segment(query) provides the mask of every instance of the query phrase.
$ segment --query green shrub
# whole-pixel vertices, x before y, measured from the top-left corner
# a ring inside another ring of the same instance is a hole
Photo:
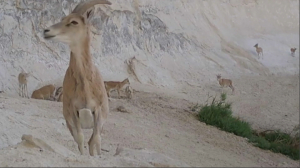
[[[271,146],[271,143],[265,139],[266,138],[259,136],[254,136],[256,135],[252,136],[249,138],[249,142],[253,144],[253,145],[262,149],[269,150]]]
[[[295,160],[299,160],[299,149],[291,146],[291,145],[279,143],[273,143],[275,142],[271,143],[271,145],[270,150],[276,153],[281,153],[288,156],[293,159]]]
[[[264,135],[264,138],[271,143],[270,150],[276,153],[282,153],[282,154],[290,156],[293,159],[299,159],[299,149],[297,145],[295,147],[295,142],[299,144],[299,137],[291,137],[289,134],[280,132],[281,131],[273,131],[275,132],[271,132]]]
[[[204,106],[200,111],[198,115],[200,121],[204,122],[207,124],[215,126],[221,129],[222,130],[232,133],[239,136],[246,137],[251,136],[252,132],[250,125],[246,122],[242,121],[231,116],[232,112],[229,105],[222,105],[218,104],[216,105]]]
[[[262,134],[258,134],[254,131],[252,129],[249,123],[246,122],[232,116],[231,104],[225,102],[226,98],[226,94],[221,94],[219,102],[215,96],[211,102],[201,106],[197,104],[197,105],[193,107],[193,111],[198,111],[198,117],[200,121],[205,123],[219,128],[224,131],[232,133],[238,136],[245,137],[249,139],[247,140],[255,146],[266,150],[270,150],[276,153],[281,153],[290,157],[295,160],[299,160],[299,137],[292,137],[288,134],[278,131],[267,133]]]
[[[222,130],[233,133],[236,135],[243,137],[247,137],[246,138],[252,135],[252,131],[249,123],[245,122],[235,118],[231,117],[225,117],[223,121],[223,126]]]
[[[266,139],[267,140],[271,142],[279,143],[290,144],[292,141],[292,137],[289,136],[291,135],[284,133],[279,132],[281,131],[275,131],[277,132],[273,132],[265,134],[264,136]]]

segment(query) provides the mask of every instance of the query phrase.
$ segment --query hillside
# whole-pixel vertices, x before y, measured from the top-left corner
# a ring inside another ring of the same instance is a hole
[[[292,74],[299,73],[299,63],[298,50],[295,57],[290,57],[290,48],[299,46],[299,1],[295,0],[282,1],[278,0],[271,1],[245,0],[200,0],[153,1],[147,0],[142,1],[134,0],[123,1],[112,0],[113,6],[100,6],[98,12],[93,20],[92,55],[97,66],[106,80],[121,80],[129,76],[131,81],[160,87],[179,88],[187,84],[196,85],[215,80],[215,74],[220,73],[227,77],[234,78],[245,75]],[[16,94],[18,86],[16,78],[22,67],[27,71],[32,73],[37,79],[31,77],[28,88],[30,93],[36,88],[39,82],[52,81],[63,77],[67,67],[69,58],[69,49],[65,44],[45,41],[42,37],[42,32],[44,28],[60,20],[64,16],[69,13],[69,9],[75,7],[74,0],[64,1],[42,1],[24,0],[22,1],[4,1],[0,2],[1,47],[0,70],[1,86],[7,93]],[[135,56],[136,57],[135,66],[135,76],[127,71],[127,65],[123,62]],[[264,50],[264,58],[258,60],[254,46],[257,42]]]
[[[28,83],[29,94],[40,86],[50,83],[60,87],[69,62],[70,49],[65,44],[43,40],[42,32],[45,28],[59,21],[75,7],[79,0],[38,1],[33,0],[0,1],[0,91],[5,91],[0,96],[1,129],[0,148],[0,166],[157,166],[261,166],[265,167],[298,166],[297,162],[290,159],[285,156],[256,148],[243,139],[206,125],[198,121],[188,107],[196,103],[205,103],[208,94],[212,95],[219,94],[221,90],[216,79],[216,73],[232,80],[236,90],[235,94],[228,94],[228,100],[233,102],[234,115],[246,120],[257,130],[278,129],[288,133],[299,121],[299,53],[297,49],[294,58],[290,53],[290,47],[299,48],[299,1],[295,0],[132,0],[111,0],[112,6],[99,5],[92,21],[91,48],[93,59],[105,80],[113,80],[120,81],[128,77],[132,86],[136,91],[132,100],[120,99],[111,99],[110,104],[111,114],[104,128],[103,145],[104,150],[101,158],[87,156],[87,148],[84,156],[80,156],[74,141],[65,125],[61,103],[19,98],[17,77],[22,69],[33,74]],[[254,46],[257,42],[263,48],[264,54],[263,58],[258,58]],[[121,104],[131,113],[120,113],[115,109]],[[118,145],[125,149],[118,155],[114,156]],[[90,135],[91,131],[85,131],[86,140]],[[134,57],[131,65],[126,64]],[[21,139],[25,133],[34,137],[26,136]]]

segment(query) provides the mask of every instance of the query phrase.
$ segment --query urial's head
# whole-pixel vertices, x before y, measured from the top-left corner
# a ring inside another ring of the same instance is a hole
[[[87,33],[87,24],[94,12],[94,5],[101,4],[106,4],[111,5],[111,2],[110,2],[106,0],[90,0],[92,1],[83,2],[77,5],[75,9],[72,12],[72,13],[65,17],[60,22],[49,27],[44,30],[44,38],[46,39],[50,39],[60,41],[69,44],[69,45],[73,43],[73,42],[77,42],[81,40],[86,37]]]
[[[216,75],[218,80],[221,79],[221,75],[219,74],[217,75]]]
[[[31,77],[31,73],[26,73],[24,74],[27,79],[30,75]]]
[[[254,45],[254,47],[258,47],[258,43]]]
[[[130,82],[128,78],[126,78],[125,81],[126,84],[130,84]]]
[[[31,74],[30,72],[26,73],[23,69],[22,72],[20,74],[24,76],[26,78],[27,78],[32,75]]]

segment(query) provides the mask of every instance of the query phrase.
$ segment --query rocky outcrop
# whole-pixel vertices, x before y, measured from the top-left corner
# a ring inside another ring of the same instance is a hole
[[[128,76],[133,81],[143,84],[148,84],[173,88],[188,84],[195,85],[215,79],[215,74],[219,73],[232,78],[245,74],[298,73],[299,69],[299,57],[293,58],[289,56],[289,48],[299,46],[299,8],[299,0],[288,0],[284,1],[278,0],[271,1],[239,0],[210,1],[188,0],[143,1],[133,0],[123,1],[111,0],[113,6],[99,6],[95,16],[92,21],[92,37],[91,50],[96,64],[106,80],[121,80]],[[14,1],[0,1],[0,89],[13,94],[17,94],[17,75],[21,71],[21,67],[33,74],[34,78],[30,78],[28,88],[30,94],[41,83],[46,83],[63,77],[67,67],[69,58],[69,48],[65,45],[57,42],[45,41],[42,37],[42,32],[44,28],[58,21],[75,7],[79,0],[40,1],[31,0],[18,0]],[[258,60],[253,46],[257,43],[264,48],[265,54],[264,60]],[[125,62],[135,56],[134,73],[128,71],[128,66]]]

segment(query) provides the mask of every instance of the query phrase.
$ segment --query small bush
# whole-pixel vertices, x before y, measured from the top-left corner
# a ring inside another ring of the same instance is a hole
[[[215,97],[211,104],[204,105],[200,110],[198,114],[199,120],[206,123],[207,124],[215,126],[221,129],[222,130],[232,133],[239,136],[246,137],[251,136],[252,132],[250,125],[246,122],[240,120],[236,118],[232,117],[231,104],[223,102],[226,100],[226,94],[222,94],[221,97],[221,101],[216,101]]]
[[[273,132],[265,134],[264,136],[266,139],[267,140],[271,142],[279,143],[290,144],[292,141],[292,139],[289,134],[283,133],[279,132],[281,131],[275,131],[277,132]]]
[[[223,121],[223,126],[222,130],[226,131],[227,129],[227,132],[234,133],[234,134],[242,137],[246,137],[246,138],[252,135],[252,131],[249,123],[245,122],[235,118],[231,117],[225,117]]]
[[[281,144],[275,143],[271,143],[271,145],[270,150],[276,153],[281,153],[288,156],[293,159],[295,160],[299,160],[299,149],[297,148],[295,148],[287,144]]]
[[[262,149],[269,150],[271,146],[271,145],[272,144],[263,137],[259,136],[253,136],[249,138],[249,142],[253,144],[253,145]]]
[[[249,123],[246,122],[232,116],[231,104],[225,102],[226,98],[226,94],[222,94],[218,102],[215,96],[211,102],[201,106],[197,104],[197,105],[193,107],[193,111],[198,111],[198,116],[199,120],[205,123],[219,128],[224,131],[232,133],[238,136],[245,137],[249,139],[247,140],[255,146],[266,150],[270,150],[276,153],[281,153],[290,157],[295,160],[299,160],[299,137],[292,137],[288,134],[278,131],[267,133],[260,134],[253,131]]]
[[[299,137],[295,136],[296,137],[291,137],[289,134],[280,132],[281,131],[272,131],[274,132],[266,133],[263,136],[266,140],[270,142],[270,145],[269,150],[270,150],[276,153],[283,153],[281,154],[287,155],[291,158],[295,160],[299,159]]]

